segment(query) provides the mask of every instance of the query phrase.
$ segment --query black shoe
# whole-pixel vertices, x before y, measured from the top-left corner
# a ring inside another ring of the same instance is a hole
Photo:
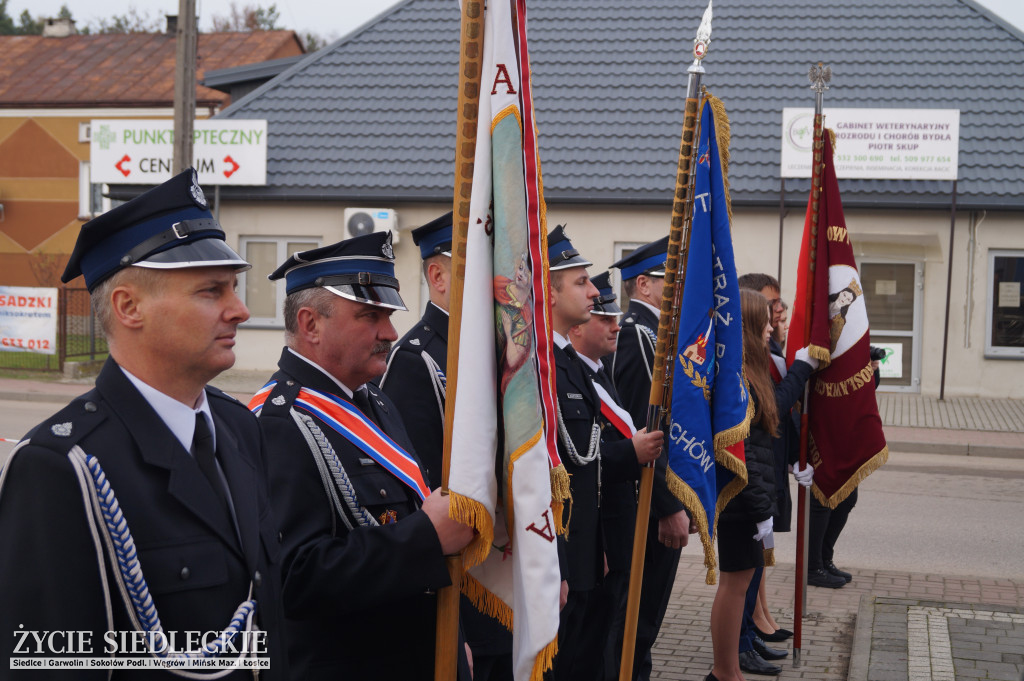
[[[833,561],[829,560],[824,565],[824,569],[833,575],[844,579],[846,583],[850,583],[852,580],[852,574],[836,567]]]
[[[712,673],[710,673],[706,676],[704,681],[719,681],[716,676]]]
[[[755,626],[754,630],[758,637],[767,642],[781,642],[787,640],[793,636],[793,632],[786,629],[780,628],[768,635]]]
[[[768,661],[782,659],[788,656],[788,651],[768,647],[761,638],[755,637],[753,641],[753,648],[761,658]]]
[[[812,586],[837,589],[846,585],[846,580],[831,573],[824,569],[820,569],[808,571],[807,583]]]
[[[780,674],[782,669],[780,666],[769,663],[762,658],[753,650],[739,652],[739,661],[741,670],[748,673],[775,676]]]

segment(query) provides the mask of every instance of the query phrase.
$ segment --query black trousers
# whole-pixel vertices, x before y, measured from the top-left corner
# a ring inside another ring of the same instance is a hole
[[[638,620],[633,672],[633,680],[648,681],[651,677],[652,663],[651,650],[657,638],[671,595],[682,549],[670,549],[658,540],[658,520],[652,516],[649,523]]]
[[[569,591],[566,606],[561,610],[558,637],[558,652],[554,661],[552,671],[544,677],[556,681],[593,681],[601,676],[603,665],[603,649],[607,640],[607,622],[604,603],[597,589],[586,591]]]
[[[830,509],[819,502],[814,496],[810,494],[810,516],[808,538],[808,571],[822,569],[825,564],[833,560],[835,544],[847,522],[849,514],[857,503],[858,490],[854,489],[852,493],[834,509]]]

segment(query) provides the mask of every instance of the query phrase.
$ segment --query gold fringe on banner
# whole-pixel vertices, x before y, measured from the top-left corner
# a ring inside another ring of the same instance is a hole
[[[511,632],[513,628],[513,611],[508,605],[483,586],[473,576],[465,572],[460,587],[461,592],[465,595],[480,612],[495,619]]]
[[[772,567],[776,565],[775,557],[775,553],[774,548],[763,549],[764,561],[764,567]]]
[[[812,344],[808,346],[808,350],[809,356],[818,360],[820,364],[818,370],[819,372],[829,366],[831,362],[831,353],[829,349],[824,347]]]
[[[568,523],[563,521],[563,512],[567,504],[571,507],[571,500],[570,477],[563,463],[556,468],[550,470],[550,475],[552,495],[552,510],[557,534],[567,537],[568,533]]]
[[[889,451],[887,445],[878,453],[865,462],[847,481],[841,488],[828,498],[821,492],[816,483],[812,483],[811,489],[816,499],[823,505],[831,509],[835,508],[850,495],[859,484],[872,473],[887,462]]]
[[[711,585],[716,584],[716,562],[713,533],[699,498],[692,488],[683,481],[672,469],[668,468],[666,480],[669,489],[683,504],[692,514],[703,546],[704,556],[704,564],[707,569],[706,578],[706,584]]]
[[[729,181],[728,176],[728,167],[730,158],[731,126],[723,102],[708,91],[705,96],[711,107],[715,125],[716,139],[718,146],[726,202],[728,209],[730,229],[733,221]]]
[[[546,671],[552,668],[553,661],[558,651],[557,638],[549,643],[538,655],[535,661],[533,669],[531,673],[530,681],[542,681]]]
[[[492,514],[478,501],[453,491],[449,490],[450,505],[449,510],[449,516],[454,520],[471,527],[478,533],[467,547],[463,550],[463,564],[466,568],[474,566],[484,562],[489,554],[494,535],[493,518]]]

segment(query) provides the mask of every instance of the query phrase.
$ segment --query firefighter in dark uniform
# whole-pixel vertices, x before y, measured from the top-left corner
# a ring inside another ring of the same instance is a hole
[[[605,546],[605,556],[608,570],[601,589],[609,630],[604,653],[604,679],[618,679],[621,657],[637,504],[636,482],[632,480],[606,482],[602,484],[600,512]],[[617,304],[608,272],[604,272],[591,279],[598,291],[590,321],[570,329],[570,339],[585,366],[585,371],[594,383],[602,403],[601,414],[602,444],[606,447],[629,440],[636,432],[631,416],[622,407],[610,376],[601,359],[615,352],[619,328],[618,321],[623,312]]]
[[[196,649],[185,632],[236,632],[232,647],[265,637],[256,650],[271,663],[263,678],[288,678],[280,600],[278,527],[270,509],[264,452],[257,423],[242,403],[205,384],[233,364],[235,327],[248,318],[248,310],[235,293],[236,273],[250,266],[224,243],[224,233],[211,213],[192,169],[83,225],[62,280],[83,276],[111,352],[92,389],[31,431],[12,454],[0,483],[0,627],[5,661],[15,653],[18,631],[81,632],[91,643],[69,657],[124,656],[140,640],[136,656],[174,658]],[[112,678],[173,678],[168,671],[117,669]],[[77,670],[74,679],[109,679],[107,669]],[[226,678],[252,678],[252,672],[238,670]],[[215,657],[234,657],[229,648]],[[68,678],[57,669],[54,678]]]
[[[586,268],[592,263],[582,258],[559,225],[548,237],[552,321],[558,407],[558,453],[570,477],[571,503],[566,504],[562,521],[568,529],[568,537],[559,539],[560,559],[566,603],[561,613],[559,632],[559,653],[555,660],[553,671],[555,679],[596,679],[601,675],[608,628],[598,590],[603,578],[605,561],[600,512],[602,481],[638,479],[640,464],[653,460],[661,451],[663,433],[641,431],[634,439],[608,447],[602,446],[599,422],[600,398],[579,357],[568,340],[570,329],[589,320],[598,291],[590,281]]]
[[[387,354],[397,336],[389,318],[394,311],[406,309],[397,289],[390,233],[374,233],[293,255],[269,277],[286,280],[285,345],[272,380],[250,401],[266,437],[273,504],[283,527],[284,610],[287,617],[293,678],[309,679],[433,679],[436,590],[450,584],[443,556],[460,551],[473,537],[472,529],[448,518],[448,496],[433,494],[395,406],[371,381],[384,373]]]
[[[410,232],[415,244],[419,247],[423,265],[423,273],[429,287],[429,301],[421,319],[393,348],[385,375],[380,382],[380,387],[396,406],[408,433],[415,433],[415,447],[434,484],[441,484],[446,386],[448,320],[450,301],[451,269],[452,216],[450,212]],[[472,653],[474,681],[500,681],[512,679],[512,635],[499,621],[479,612],[464,595],[460,605],[460,624]]]
[[[411,231],[414,242],[419,248],[423,263],[423,273],[429,288],[429,301],[419,322],[397,342],[389,358],[387,370],[379,385],[397,407],[408,433],[416,433],[416,451],[434,484],[441,484],[447,354],[448,323],[451,277],[452,212]]]
[[[645,426],[650,398],[651,382],[667,255],[668,236],[640,247],[611,266],[620,269],[626,294],[630,300],[620,331],[617,350],[606,362],[612,369],[612,377],[622,403],[632,416],[636,427]],[[634,679],[648,680],[652,669],[651,650],[657,638],[672,590],[681,550],[688,542],[689,533],[695,530],[682,504],[669,490],[666,483],[667,458],[663,457],[656,462],[650,521],[648,533],[634,663]]]

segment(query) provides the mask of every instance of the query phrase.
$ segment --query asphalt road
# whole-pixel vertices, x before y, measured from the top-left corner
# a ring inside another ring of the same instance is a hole
[[[889,462],[861,483],[858,503],[836,547],[836,564],[847,567],[983,577],[1024,579],[1024,459],[970,457],[895,452],[890,455]],[[55,403],[0,401],[0,438],[20,438],[27,430],[59,407]],[[776,535],[776,550],[779,563],[794,562],[796,532]],[[0,441],[0,462],[4,462],[14,444]]]

